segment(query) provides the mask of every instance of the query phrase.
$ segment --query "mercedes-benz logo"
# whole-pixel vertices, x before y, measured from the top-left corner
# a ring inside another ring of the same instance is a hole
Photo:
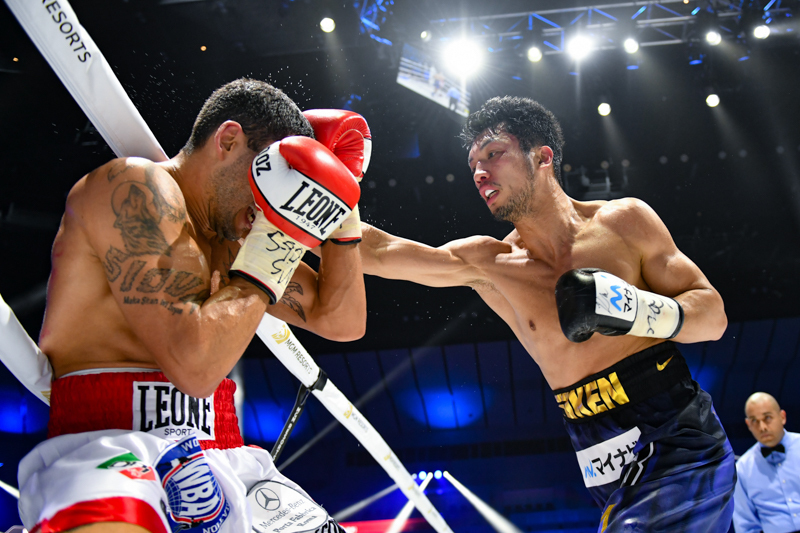
[[[274,491],[264,488],[262,488],[257,490],[255,497],[257,503],[266,510],[273,511],[280,507],[280,499]]]

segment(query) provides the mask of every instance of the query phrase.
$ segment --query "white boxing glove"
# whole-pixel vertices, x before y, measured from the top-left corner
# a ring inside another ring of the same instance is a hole
[[[248,279],[268,294],[273,304],[280,300],[305,251],[320,244],[348,217],[360,196],[359,184],[347,167],[322,144],[312,138],[295,136],[273,143],[255,158],[250,169],[250,183],[258,210],[251,230],[244,242],[229,273]]]

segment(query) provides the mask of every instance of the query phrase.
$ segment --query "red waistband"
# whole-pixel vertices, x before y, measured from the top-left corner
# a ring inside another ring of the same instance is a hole
[[[55,380],[52,384],[48,438],[68,434],[110,429],[141,430],[133,427],[133,382],[169,382],[161,372],[107,372],[105,373],[68,376]],[[224,379],[213,395],[214,421],[214,439],[198,440],[203,449],[216,448],[224,449],[244,446],[239,429],[233,398],[236,386],[232,380]]]

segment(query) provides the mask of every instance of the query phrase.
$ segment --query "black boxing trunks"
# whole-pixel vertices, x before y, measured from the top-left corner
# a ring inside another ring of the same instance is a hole
[[[604,510],[598,532],[649,532],[701,531],[705,533],[727,533],[731,523],[735,480],[734,454],[713,407],[710,396],[693,381],[685,360],[673,342],[665,342],[628,357],[609,368],[568,387],[553,392],[564,415],[564,423],[576,453],[584,483],[596,501]]]

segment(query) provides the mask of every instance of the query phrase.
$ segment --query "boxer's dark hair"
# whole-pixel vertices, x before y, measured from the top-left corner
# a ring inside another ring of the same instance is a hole
[[[504,132],[513,135],[518,139],[521,150],[526,154],[535,147],[548,146],[553,150],[553,165],[555,176],[559,184],[563,188],[561,173],[562,153],[564,142],[562,130],[555,116],[538,102],[528,98],[506,96],[491,98],[477,111],[468,117],[460,136],[466,149],[470,149],[481,134],[488,129],[493,134]]]
[[[298,135],[314,138],[313,129],[296,104],[280,90],[265,82],[247,78],[241,78],[226,84],[214,91],[204,104],[196,119],[189,139],[183,149],[187,153],[191,153],[196,149],[201,148],[223,122],[230,120],[238,122],[242,127],[248,139],[248,147],[254,151],[261,151],[267,144],[289,136]]]

